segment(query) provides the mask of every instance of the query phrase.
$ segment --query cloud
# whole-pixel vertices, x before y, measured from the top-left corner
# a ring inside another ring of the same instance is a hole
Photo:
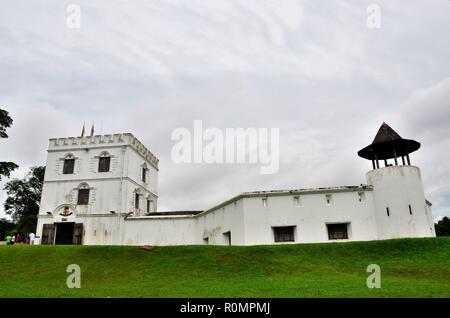
[[[450,186],[448,182],[450,178],[450,162],[445,159],[445,151],[450,148],[450,127],[448,123],[450,122],[450,76],[427,87],[416,90],[405,102],[403,110],[401,114],[405,129],[409,134],[414,135],[422,142],[422,147],[415,155],[417,163],[422,169],[426,192],[429,194],[429,199],[433,204],[433,212],[438,215],[450,216]]]

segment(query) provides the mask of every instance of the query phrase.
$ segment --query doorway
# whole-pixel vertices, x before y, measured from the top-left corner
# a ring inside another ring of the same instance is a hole
[[[224,238],[225,244],[231,246],[231,232],[229,231],[224,233],[223,232],[223,236]]]
[[[83,227],[83,223],[63,222],[65,223],[60,223],[44,224],[43,226],[41,244],[70,244],[81,245],[83,241],[83,234],[84,232]]]
[[[76,223],[56,223],[56,231],[55,244],[69,245],[73,244],[74,228],[74,224]]]

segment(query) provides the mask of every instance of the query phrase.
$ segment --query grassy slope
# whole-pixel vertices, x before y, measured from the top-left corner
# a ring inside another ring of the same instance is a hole
[[[149,252],[136,247],[96,246],[0,246],[0,297],[450,297],[450,238],[433,238],[347,243],[283,245],[273,246],[238,247],[205,246],[159,247]],[[366,267],[373,263],[381,265],[382,289],[367,289],[366,284]],[[81,289],[68,289],[65,284],[67,276],[66,266],[73,263],[81,265]]]

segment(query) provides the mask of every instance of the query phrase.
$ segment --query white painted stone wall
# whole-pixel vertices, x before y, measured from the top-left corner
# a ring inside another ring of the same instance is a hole
[[[373,186],[374,206],[374,211],[378,235],[378,239],[386,239],[404,237],[426,237],[435,236],[434,227],[431,215],[431,210],[427,206],[419,167],[411,166],[390,166],[374,170],[367,173],[367,178],[368,184]],[[409,205],[411,205],[412,214],[410,214]],[[387,208],[389,208],[389,217],[387,214]]]
[[[135,215],[145,215],[147,206],[146,200],[152,200],[151,212],[155,212],[157,208],[158,161],[132,134],[118,134],[112,135],[97,136],[92,140],[88,137],[50,139],[37,230],[37,235],[42,236],[42,225],[61,221],[60,214],[67,205],[73,214],[70,218],[65,218],[67,223],[75,217],[77,223],[83,223],[85,235],[83,240],[85,244],[121,244],[124,226],[113,225],[124,219],[119,214],[133,213]],[[88,205],[77,205],[79,185],[86,186],[90,189]],[[99,157],[106,153],[111,157],[109,172],[98,172]],[[74,174],[63,174],[64,159],[72,155],[75,159]],[[135,210],[135,195],[136,191],[140,193],[140,208]],[[142,167],[147,167],[146,182],[142,182]]]
[[[198,215],[174,216],[146,216],[146,200],[152,200],[151,212],[156,212],[157,205],[158,161],[132,134],[96,136],[92,143],[88,138],[84,141],[80,138],[51,139],[50,143],[40,211],[38,220],[37,235],[41,237],[43,224],[66,222],[84,223],[83,244],[96,245],[169,245],[202,244],[229,245],[227,233],[231,233],[231,245],[244,245],[274,244],[273,226],[295,226],[295,243],[331,242],[328,237],[327,223],[348,223],[348,237],[345,241],[358,241],[410,237],[427,237],[435,235],[430,204],[426,202],[419,168],[412,166],[393,166],[370,171],[366,174],[368,186],[252,193],[242,194]],[[111,157],[111,172],[98,173],[98,157],[106,150]],[[77,206],[78,189],[82,185],[88,185],[90,189],[89,205]],[[62,175],[63,160],[69,154],[76,158],[74,174]],[[60,214],[67,205],[73,214],[63,218]],[[140,193],[139,209],[135,209],[135,192]],[[142,179],[142,168],[144,164],[148,169],[145,183]],[[331,202],[327,203],[326,196],[331,194]],[[294,204],[297,196],[300,204]],[[389,206],[390,215],[385,211]],[[412,213],[408,212],[410,204]]]
[[[373,240],[378,239],[374,222],[372,195],[372,191],[362,189],[357,191],[327,192],[320,191],[293,195],[271,196],[267,197],[267,207],[262,206],[262,197],[244,198],[245,240],[245,245],[266,244],[274,244],[274,238],[273,227],[284,226],[295,226],[295,241],[304,243],[329,242],[328,236],[327,223],[351,223],[348,229],[349,241],[358,240]],[[358,198],[358,192],[365,193],[365,202],[359,203]],[[332,195],[332,203],[327,205],[326,198],[327,193]],[[300,197],[300,205],[294,205],[294,197]]]

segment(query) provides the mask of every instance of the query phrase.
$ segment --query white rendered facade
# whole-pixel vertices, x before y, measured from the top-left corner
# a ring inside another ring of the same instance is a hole
[[[147,245],[186,245],[190,244],[247,245],[272,244],[279,242],[307,243],[341,241],[359,241],[411,237],[428,237],[435,236],[430,204],[425,198],[419,167],[408,165],[399,165],[376,169],[367,173],[367,185],[360,186],[278,191],[268,191],[243,193],[206,211],[174,213],[168,212],[157,212],[157,193],[158,159],[130,134],[97,136],[93,139],[73,138],[51,139],[50,143],[40,211],[36,233],[43,243],[51,244],[64,242],[64,237],[58,237],[58,227],[61,232],[66,224],[78,224],[80,232],[76,244]],[[98,172],[100,157],[110,156],[110,172]],[[72,174],[63,174],[64,159],[75,157],[75,165]],[[89,188],[88,204],[79,205],[78,194],[82,188]],[[141,174],[145,166],[146,170],[145,183]],[[137,206],[135,201],[138,196],[140,201]]]

